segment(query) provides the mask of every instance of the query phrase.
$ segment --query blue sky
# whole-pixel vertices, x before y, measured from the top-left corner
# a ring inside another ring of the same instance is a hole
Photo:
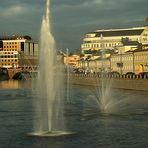
[[[79,49],[82,41],[83,36],[85,33],[100,29],[120,28],[141,26],[145,25],[144,19],[148,16],[148,0],[51,0],[52,24],[53,32],[58,48],[64,50],[68,47],[71,51]],[[7,35],[18,34],[29,35],[35,40],[39,40],[40,29],[42,17],[45,9],[45,0],[0,0],[0,35]]]

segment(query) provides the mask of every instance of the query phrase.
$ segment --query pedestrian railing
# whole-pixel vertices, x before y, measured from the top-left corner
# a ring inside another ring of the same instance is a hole
[[[70,73],[71,76],[82,77],[91,77],[106,78],[111,78],[126,79],[148,79],[148,76],[147,78],[144,74],[144,76],[140,75],[128,75],[122,74],[124,75],[119,74],[121,75],[108,74],[104,74],[90,73],[86,74],[82,73],[78,74],[79,73],[75,74],[77,73]]]

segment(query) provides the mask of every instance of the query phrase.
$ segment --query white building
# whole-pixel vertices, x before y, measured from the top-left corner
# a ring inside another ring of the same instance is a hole
[[[83,41],[81,45],[81,49],[82,53],[86,50],[92,50],[109,49],[115,49],[119,46],[123,46],[123,40],[129,39],[127,40],[132,41],[136,41],[142,44],[142,45],[147,44],[148,40],[148,26],[144,26],[146,27],[139,27],[131,28],[119,29],[97,30],[93,32],[86,33],[83,39]]]
[[[132,72],[139,73],[141,70],[138,69],[143,65],[143,71],[147,71],[148,66],[144,66],[148,64],[148,56],[147,58],[148,51],[144,50],[143,52],[141,48],[148,45],[148,26],[144,26],[146,27],[138,27],[121,29],[117,29],[99,30],[85,34],[83,41],[81,45],[81,51],[83,55],[84,53],[84,59],[79,61],[81,67],[92,69],[96,71],[102,71],[102,60],[101,53],[98,58],[99,59],[94,59],[94,53],[98,53],[102,51],[106,51],[108,52],[105,52],[106,60],[106,69],[108,69],[104,71],[115,71],[124,74],[127,72]],[[88,58],[86,57],[92,57],[88,59],[90,60],[85,60]],[[138,50],[135,49],[140,49]]]

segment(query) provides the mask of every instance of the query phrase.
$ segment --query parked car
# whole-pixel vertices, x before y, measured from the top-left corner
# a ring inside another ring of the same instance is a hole
[[[141,76],[143,78],[148,78],[148,72],[142,72],[137,75]]]
[[[137,75],[133,72],[128,72],[124,75],[127,76],[134,76]]]
[[[79,74],[83,73],[83,70],[78,68],[76,68],[72,70],[74,71],[72,72]]]
[[[113,72],[108,73],[109,75],[113,76],[117,77],[115,76],[120,76],[120,73],[116,71],[111,71]]]

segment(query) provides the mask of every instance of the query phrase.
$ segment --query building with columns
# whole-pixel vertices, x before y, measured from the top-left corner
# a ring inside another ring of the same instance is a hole
[[[111,67],[112,71],[116,71],[120,73],[121,74],[126,74],[128,72],[132,72],[136,74],[140,73],[141,72],[148,72],[148,48],[140,50],[137,50],[139,49],[132,51],[127,51],[126,53],[122,54],[112,54],[110,58]]]
[[[93,50],[110,49],[115,49],[121,46],[123,46],[123,42],[124,40],[135,41],[141,43],[143,45],[147,44],[148,40],[148,26],[144,26],[146,27],[136,27],[132,28],[116,29],[105,29],[97,30],[93,32],[90,32],[85,34],[81,45],[81,49],[82,53],[85,53],[86,50]]]
[[[84,69],[92,69],[97,72],[100,71],[104,71],[108,72],[115,71],[121,74],[124,74],[128,72],[133,72],[137,74],[140,72],[148,72],[148,25],[142,27],[125,28],[121,29],[108,29],[104,30],[104,29],[93,31],[95,32],[90,32],[85,34],[81,45],[81,52],[84,56],[80,58],[79,63],[79,67],[83,68]],[[104,64],[106,68],[102,69],[102,60],[103,60],[105,64]],[[105,52],[105,57],[102,56],[101,52]],[[96,52],[98,55],[96,59],[95,57]]]

